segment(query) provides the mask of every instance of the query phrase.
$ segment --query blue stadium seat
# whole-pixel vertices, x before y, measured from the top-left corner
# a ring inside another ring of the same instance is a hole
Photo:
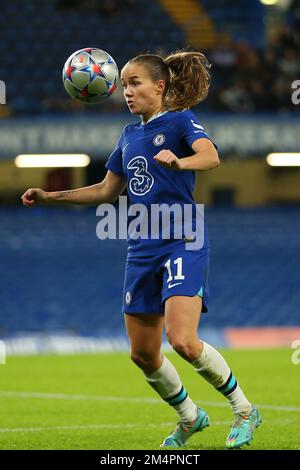
[[[154,52],[156,48],[162,44],[170,44],[170,47],[179,48],[183,46],[183,34],[179,27],[174,24],[159,3],[151,0],[139,0],[133,8],[122,8],[116,17],[111,18],[82,6],[78,9],[74,8],[57,9],[57,0],[50,0],[38,3],[38,8],[36,0],[16,0],[12,2],[3,2],[0,21],[1,33],[0,53],[3,57],[8,56],[7,49],[13,49],[18,56],[18,76],[21,69],[28,75],[32,76],[33,63],[41,71],[37,74],[36,83],[43,81],[45,90],[51,99],[53,91],[51,84],[55,85],[55,98],[65,98],[66,94],[60,82],[56,78],[68,56],[74,51],[83,47],[98,47],[110,52],[120,66],[124,64],[135,53],[149,51]],[[8,83],[12,80],[11,69],[2,63],[0,67],[1,79]],[[26,98],[28,102],[37,98],[37,87],[27,90]],[[136,29],[136,20],[138,16],[141,28]],[[9,22],[2,19],[9,18]],[[56,69],[55,75],[51,72]],[[148,15],[143,15],[146,10]],[[15,53],[10,55],[15,58]]]

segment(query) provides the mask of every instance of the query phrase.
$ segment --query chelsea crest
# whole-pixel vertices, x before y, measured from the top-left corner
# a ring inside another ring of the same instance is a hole
[[[154,137],[153,142],[153,143],[155,146],[159,146],[162,145],[165,141],[165,135],[163,134],[158,134]]]

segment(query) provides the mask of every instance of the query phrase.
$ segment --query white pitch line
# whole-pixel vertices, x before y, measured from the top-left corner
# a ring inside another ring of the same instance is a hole
[[[66,431],[94,429],[123,429],[140,428],[145,429],[145,423],[127,423],[125,424],[94,424],[80,425],[58,426],[36,427],[8,428],[0,428],[0,433],[10,433],[19,432],[24,433],[31,432],[54,431],[60,430],[62,431]],[[285,420],[264,420],[264,424],[277,424],[281,425],[295,423],[299,421],[296,419],[289,419]],[[157,424],[150,423],[147,424],[146,428],[169,427],[174,427],[174,422],[159,423]],[[213,426],[229,426],[231,423],[231,421],[214,421],[210,424]]]
[[[93,401],[127,402],[136,403],[144,403],[161,404],[165,403],[161,399],[157,398],[126,397],[103,396],[85,395],[74,394],[52,393],[28,392],[4,391],[0,391],[0,396],[6,397],[27,398],[54,399],[72,400]],[[300,412],[300,407],[280,405],[260,404],[255,405],[261,409],[289,412]],[[203,401],[198,400],[195,402],[203,406],[224,407],[228,407],[227,402]]]
[[[103,428],[107,429],[130,428],[135,427],[135,425],[127,424],[121,425],[106,425],[102,424],[96,425],[83,425],[61,426],[57,426],[39,427],[7,428],[0,428],[0,433],[19,432],[37,432],[41,431],[64,430],[70,430],[93,429],[103,429]]]

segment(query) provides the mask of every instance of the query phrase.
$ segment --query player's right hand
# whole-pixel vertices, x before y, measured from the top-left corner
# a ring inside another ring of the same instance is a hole
[[[21,197],[22,202],[24,206],[29,207],[35,206],[44,202],[45,203],[47,199],[47,193],[40,188],[31,188],[27,190],[26,191]]]

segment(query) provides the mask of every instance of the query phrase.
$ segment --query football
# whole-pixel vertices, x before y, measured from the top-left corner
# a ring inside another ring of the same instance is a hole
[[[97,48],[84,48],[73,53],[67,60],[63,68],[62,78],[65,89],[71,97],[86,103],[96,103],[111,95],[117,87],[118,74],[118,68],[113,58],[106,52]]]

